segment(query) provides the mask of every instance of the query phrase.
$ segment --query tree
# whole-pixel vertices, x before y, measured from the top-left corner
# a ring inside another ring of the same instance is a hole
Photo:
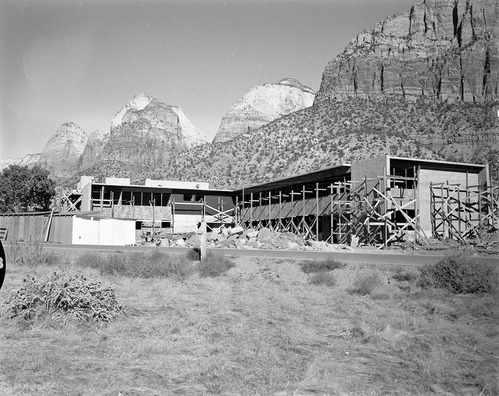
[[[49,172],[43,169],[37,165],[32,168],[25,166],[11,165],[0,172],[0,212],[44,211],[49,209],[51,201],[55,195],[55,182],[49,178]]]

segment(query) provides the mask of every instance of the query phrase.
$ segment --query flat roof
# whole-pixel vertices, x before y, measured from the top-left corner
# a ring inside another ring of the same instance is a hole
[[[92,185],[97,186],[113,187],[120,188],[124,188],[132,190],[151,191],[161,191],[169,193],[195,194],[204,193],[208,195],[216,193],[233,194],[234,190],[224,189],[217,189],[189,188],[177,188],[156,186],[136,185],[128,184],[124,185],[114,184],[98,183],[92,182]]]
[[[456,162],[448,161],[423,159],[407,157],[399,157],[387,155],[387,159],[403,162],[423,165],[427,168],[431,168],[441,170],[450,170],[471,171],[475,173],[485,169],[486,165],[484,164],[476,164]]]
[[[285,187],[291,185],[300,183],[317,181],[348,174],[350,172],[351,164],[342,164],[335,166],[324,168],[318,170],[289,177],[278,179],[268,182],[247,186],[233,191],[240,193],[244,190],[244,193],[258,192],[266,190],[270,190]]]

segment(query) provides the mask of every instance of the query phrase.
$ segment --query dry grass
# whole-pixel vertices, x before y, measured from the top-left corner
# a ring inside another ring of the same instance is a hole
[[[121,275],[103,275],[95,268],[83,268],[83,272],[92,277],[99,276],[116,287],[118,302],[125,306],[125,314],[110,324],[88,323],[65,325],[52,319],[19,322],[0,316],[0,395],[274,395],[418,395],[447,392],[457,395],[490,395],[498,393],[497,374],[499,350],[499,306],[496,295],[456,295],[437,289],[403,288],[404,282],[392,278],[394,273],[351,266],[333,271],[337,284],[334,288],[312,286],[297,262],[234,258],[236,265],[223,277],[205,278],[195,274],[180,281],[173,278],[133,278]],[[27,275],[41,277],[53,271],[53,267],[39,266],[32,268],[17,265],[11,260],[5,287],[0,293],[0,303],[6,301],[9,292]],[[355,280],[367,271],[377,272],[381,283],[371,295],[349,294]]]

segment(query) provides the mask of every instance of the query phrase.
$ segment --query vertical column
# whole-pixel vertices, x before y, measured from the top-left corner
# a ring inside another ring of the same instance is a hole
[[[384,198],[384,245],[385,251],[387,248],[388,233],[387,226],[387,217],[388,209],[387,205],[388,203],[386,199],[387,198]],[[382,190],[385,197],[388,195],[387,194],[387,169],[385,166],[384,170],[383,179],[383,190]]]
[[[480,185],[478,185],[478,191],[479,195],[478,200],[478,221],[480,227],[482,223],[482,190]]]
[[[173,235],[175,232],[175,200],[172,194],[171,199],[171,231]]]
[[[268,213],[269,229],[274,230],[271,227],[271,191],[269,191],[268,196],[268,206],[269,204]]]
[[[250,193],[250,227],[253,227],[253,193]]]
[[[278,216],[279,228],[279,232],[282,228],[282,220],[281,216],[282,202],[282,194],[280,190],[279,193],[279,205]]]
[[[306,210],[305,203],[305,185],[303,185],[302,188],[302,203],[303,201],[302,208],[302,226],[305,231],[307,229],[306,225],[305,208]]]
[[[263,209],[262,206],[262,194],[263,193],[259,192],[259,201],[258,218],[258,223],[261,228],[262,226]]]
[[[443,182],[440,186],[440,201],[442,216],[442,238],[447,238],[447,236],[445,234],[446,226],[445,228],[445,223],[447,219],[445,217],[445,213],[447,213],[447,211],[445,209],[444,188]]]
[[[319,183],[316,183],[316,236],[315,240],[318,241],[319,241]]]
[[[461,187],[461,183],[460,185],[459,183],[457,192],[458,208],[458,214],[457,218],[458,224],[458,230],[460,238],[462,236],[461,231],[461,193],[460,195]]]
[[[239,214],[239,198],[240,197],[236,196],[236,201],[234,209],[234,220],[236,225],[240,225]]]
[[[493,230],[495,227],[495,211],[494,204],[495,206],[494,199],[493,189],[492,180],[492,172],[490,172],[489,176],[490,180],[488,181],[489,185],[490,193],[490,207],[491,223]]]
[[[333,184],[331,184],[330,187],[330,229],[331,243],[334,243],[334,226],[333,222],[334,216],[334,203],[333,188]]]

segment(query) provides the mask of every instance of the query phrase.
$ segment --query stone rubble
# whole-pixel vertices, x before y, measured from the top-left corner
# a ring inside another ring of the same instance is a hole
[[[211,249],[216,248],[255,249],[282,250],[307,251],[344,252],[350,252],[354,250],[352,247],[342,244],[333,244],[322,241],[306,240],[302,237],[290,232],[274,232],[267,228],[245,230],[240,226],[229,228],[225,227],[215,228],[206,234],[206,247]],[[198,248],[201,243],[201,234],[192,232],[184,234],[163,236],[156,244],[158,246],[165,246]]]

